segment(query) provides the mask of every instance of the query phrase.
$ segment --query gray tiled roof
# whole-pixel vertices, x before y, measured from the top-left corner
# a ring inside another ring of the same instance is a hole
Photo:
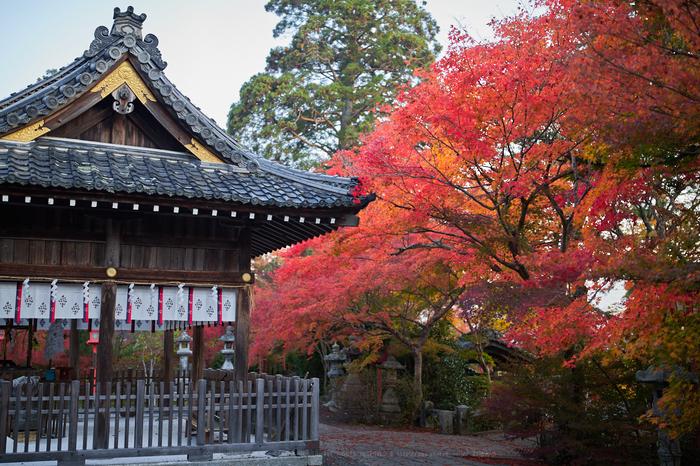
[[[358,180],[299,171],[267,160],[247,150],[190,102],[167,78],[163,72],[166,66],[157,47],[158,39],[150,33],[141,39],[140,28],[134,34],[116,30],[117,21],[112,33],[104,26],[96,28],[95,38],[83,55],[53,75],[14,94],[0,102],[0,138],[20,128],[34,123],[68,105],[90,89],[115,67],[124,54],[130,54],[139,66],[140,75],[169,111],[213,153],[227,163],[221,164],[201,162],[188,155],[147,149],[106,145],[85,141],[63,140],[45,137],[30,143],[17,143],[0,139],[0,183],[15,183],[44,186],[93,189],[114,192],[142,192],[149,195],[183,196],[189,198],[220,199],[253,204],[317,208],[353,205],[351,193]],[[129,8],[132,25],[145,20],[145,15],[137,16]],[[125,18],[128,14],[115,9],[115,17]]]
[[[259,170],[253,174],[235,165],[200,161],[188,154],[152,149],[47,137],[43,137],[31,142],[19,142],[0,139],[0,183],[95,190],[113,193],[134,193],[195,199],[216,199],[254,205],[268,205],[284,207],[316,208],[353,206],[353,199],[345,188],[314,182],[313,178],[302,181],[286,176],[284,170],[277,172]]]

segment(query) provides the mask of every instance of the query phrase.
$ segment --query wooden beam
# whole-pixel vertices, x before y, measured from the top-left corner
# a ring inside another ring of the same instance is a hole
[[[52,130],[57,128],[72,120],[86,111],[101,101],[102,97],[98,94],[90,92],[86,92],[79,98],[71,104],[62,108],[62,109],[46,118],[44,125]]]
[[[166,140],[163,136],[157,133],[153,128],[138,112],[138,107],[135,111],[128,115],[128,117],[132,123],[144,133],[157,147],[162,148],[166,148],[171,146],[170,141]]]
[[[217,286],[238,286],[254,282],[254,279],[249,282],[243,281],[242,273],[232,272],[186,271],[147,269],[128,269],[115,267],[117,274],[112,281],[125,284],[135,283],[140,284],[160,284],[164,285],[186,283],[190,285]],[[107,267],[48,265],[0,264],[0,278],[10,278],[15,279],[19,277],[37,280],[87,280],[99,282],[103,280],[112,280],[106,276]]]
[[[125,245],[144,246],[170,247],[181,248],[192,248],[195,242],[198,249],[209,249],[233,251],[238,249],[236,242],[224,240],[214,240],[206,238],[197,238],[167,237],[142,236],[130,235],[124,235],[121,243]]]
[[[0,229],[0,237],[4,239],[20,239],[29,240],[52,241],[68,241],[88,243],[104,243],[105,239],[103,234],[84,231],[61,231],[57,230],[53,231],[29,229],[12,229],[5,227]]]

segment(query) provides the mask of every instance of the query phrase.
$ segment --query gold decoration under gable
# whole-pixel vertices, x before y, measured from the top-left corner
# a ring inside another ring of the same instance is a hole
[[[125,61],[116,69],[108,75],[93,88],[91,92],[99,92],[103,98],[109,95],[124,84],[126,84],[143,104],[148,100],[155,102],[157,101],[146,85],[128,61]]]
[[[50,130],[49,128],[44,126],[44,120],[41,120],[30,126],[24,128],[13,133],[10,133],[2,138],[5,139],[23,142],[28,142],[33,140],[49,132]]]
[[[208,162],[223,163],[223,161],[212,153],[207,149],[196,141],[195,139],[191,139],[191,144],[184,146],[200,160]]]

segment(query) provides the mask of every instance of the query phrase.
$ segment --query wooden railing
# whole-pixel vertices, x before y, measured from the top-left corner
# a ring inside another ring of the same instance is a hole
[[[186,455],[191,459],[211,459],[214,452],[231,452],[315,449],[319,447],[319,379],[304,380],[297,378],[269,377],[235,382],[199,380],[196,384],[181,381],[165,390],[162,383],[136,381],[134,391],[130,382],[93,386],[88,382],[82,385],[77,381],[20,385],[14,391],[10,382],[0,382],[0,458],[6,462],[58,460],[59,465],[83,465],[85,460],[141,456]]]

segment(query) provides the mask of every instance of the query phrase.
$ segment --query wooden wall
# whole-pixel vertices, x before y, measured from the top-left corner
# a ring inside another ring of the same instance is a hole
[[[212,218],[144,213],[140,219],[125,219],[120,221],[120,267],[128,269],[184,271],[238,272],[238,228],[220,225],[216,218]],[[0,264],[70,266],[103,267],[106,236],[105,228],[106,220],[89,210],[29,205],[0,204],[0,218],[4,219],[0,228]]]
[[[103,261],[105,237],[104,228],[104,220],[88,217],[76,210],[43,208],[30,206],[0,205],[0,218],[4,219],[0,228],[0,264],[60,265],[75,266],[101,266]]]
[[[125,268],[142,269],[238,272],[238,228],[221,226],[216,219],[209,218],[162,215],[152,215],[139,221],[122,222],[121,235],[120,266]]]
[[[116,143],[125,145],[185,152],[183,146],[167,132],[138,100],[134,100],[134,111],[126,116],[116,113],[111,106],[114,101],[111,97],[103,100],[91,108],[50,132],[49,136],[107,143]]]

